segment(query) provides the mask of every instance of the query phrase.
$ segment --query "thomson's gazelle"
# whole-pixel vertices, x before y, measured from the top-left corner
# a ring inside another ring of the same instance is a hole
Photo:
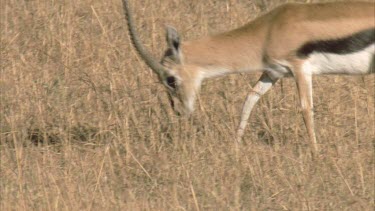
[[[157,74],[161,82],[166,86],[172,107],[179,113],[190,114],[194,109],[194,103],[203,79],[227,74],[243,72],[263,72],[262,76],[248,95],[244,104],[237,134],[238,141],[242,138],[247,121],[252,109],[261,96],[267,92],[278,79],[289,76],[293,76],[296,82],[300,99],[304,120],[311,143],[317,148],[313,118],[312,83],[312,74],[365,74],[374,72],[375,58],[375,3],[355,2],[348,2],[305,4],[285,4],[280,6],[237,29],[216,35],[206,37],[193,41],[181,42],[179,34],[174,28],[168,26],[166,38],[168,47],[161,63],[152,58],[139,41],[127,0],[123,0],[123,6],[127,19],[129,33],[134,46],[147,65]]]

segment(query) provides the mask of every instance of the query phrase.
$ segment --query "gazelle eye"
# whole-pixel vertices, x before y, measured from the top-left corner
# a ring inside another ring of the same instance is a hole
[[[176,89],[177,85],[176,80],[176,78],[172,76],[170,76],[166,78],[167,85],[170,87],[174,89]]]

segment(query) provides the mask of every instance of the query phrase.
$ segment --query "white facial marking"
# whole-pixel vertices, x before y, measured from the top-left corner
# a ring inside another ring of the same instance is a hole
[[[195,96],[190,98],[189,98],[186,106],[187,112],[188,115],[192,113],[195,109],[194,107],[195,101]]]

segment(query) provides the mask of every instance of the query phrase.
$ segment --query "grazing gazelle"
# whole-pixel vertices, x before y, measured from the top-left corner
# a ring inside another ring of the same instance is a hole
[[[238,29],[212,36],[205,37],[194,41],[181,42],[179,35],[174,28],[168,26],[166,38],[168,47],[161,63],[152,58],[139,41],[127,0],[123,0],[123,6],[127,19],[129,34],[135,48],[145,62],[158,76],[161,82],[166,86],[172,107],[179,113],[190,114],[194,109],[195,98],[199,91],[203,79],[234,73],[253,72],[263,72],[262,76],[248,95],[244,104],[237,134],[237,141],[241,140],[251,111],[258,100],[264,94],[281,78],[291,76],[295,79],[297,86],[304,120],[310,140],[316,150],[318,148],[314,129],[313,114],[312,85],[312,74],[345,74],[354,75],[359,74],[374,73],[375,57],[375,3],[363,2],[348,2],[301,4],[284,4],[259,17]]]

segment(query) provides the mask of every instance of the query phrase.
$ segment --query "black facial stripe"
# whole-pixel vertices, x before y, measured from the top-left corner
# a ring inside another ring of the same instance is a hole
[[[175,107],[175,105],[172,97],[168,92],[168,97],[170,104],[173,110]]]
[[[300,48],[299,48],[297,52],[297,56],[301,58],[306,58],[311,54],[315,52],[330,53],[343,55],[348,54],[359,51],[367,47],[375,42],[375,27],[370,29],[364,30],[347,37],[333,40],[324,40],[309,42],[305,44]]]

